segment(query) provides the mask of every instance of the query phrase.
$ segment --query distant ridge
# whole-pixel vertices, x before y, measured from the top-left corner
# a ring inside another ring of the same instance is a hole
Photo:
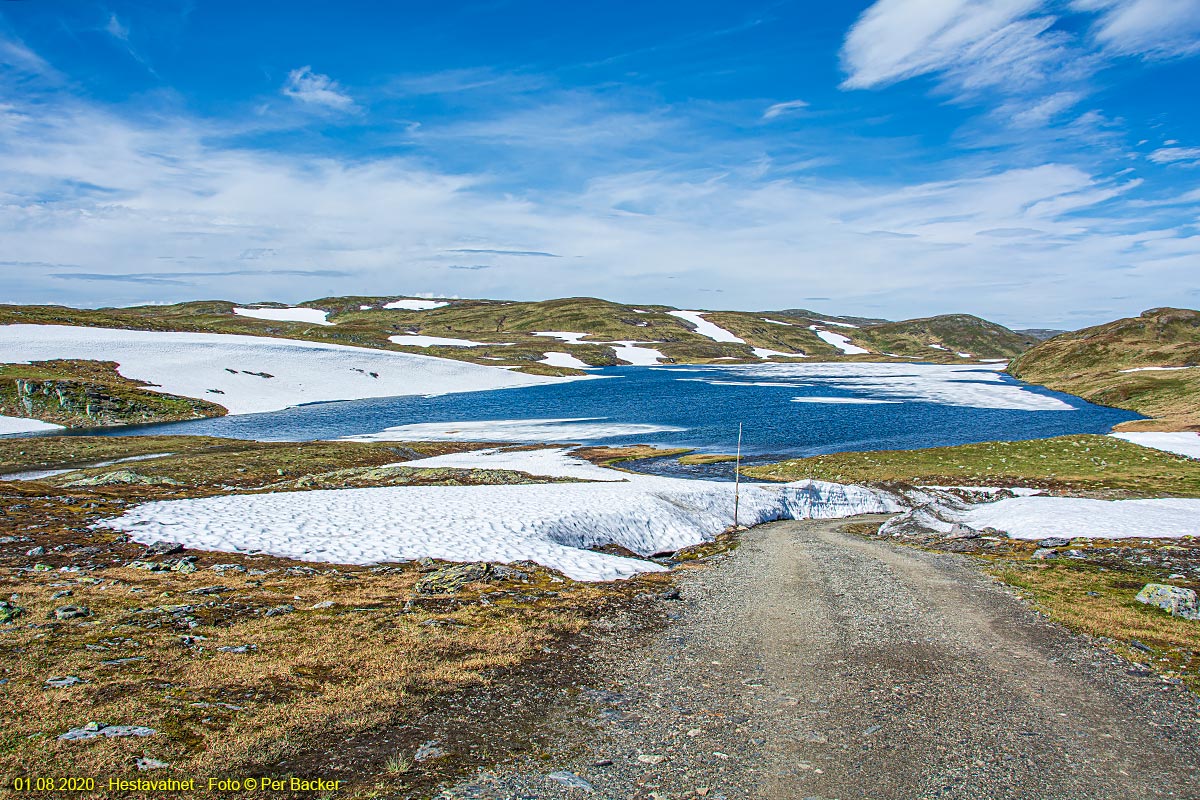
[[[1127,423],[1119,427],[1126,430],[1200,430],[1200,311],[1177,308],[1157,308],[1143,312],[1140,316],[1064,333],[1029,350],[1010,364],[1009,372],[1020,379],[1078,395],[1093,402],[1136,411],[1154,419]]]

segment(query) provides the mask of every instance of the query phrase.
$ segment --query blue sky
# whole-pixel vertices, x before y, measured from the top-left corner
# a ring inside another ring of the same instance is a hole
[[[1163,305],[1200,306],[1200,0],[880,0],[876,2],[439,3],[175,2],[62,2],[0,1],[0,266],[6,302],[118,305],[206,298],[294,301],[334,294],[412,294],[529,299],[581,295],[685,307],[756,309],[799,307],[890,318],[968,311],[1014,326],[1080,327]]]

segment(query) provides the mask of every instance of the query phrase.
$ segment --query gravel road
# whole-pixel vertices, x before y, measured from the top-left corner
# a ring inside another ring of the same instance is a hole
[[[774,800],[873,798],[1200,798],[1200,703],[1195,695],[1153,677],[1139,677],[1123,662],[1047,621],[978,570],[977,562],[961,556],[930,553],[841,533],[842,521],[796,521],[761,526],[744,534],[741,546],[712,567],[680,572],[680,599],[658,601],[670,619],[664,626],[620,625],[597,634],[601,644],[589,683],[544,722],[558,729],[556,750],[480,775],[444,791],[442,798],[767,798]]]

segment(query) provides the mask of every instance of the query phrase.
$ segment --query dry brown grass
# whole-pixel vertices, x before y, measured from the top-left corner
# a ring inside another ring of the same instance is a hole
[[[1182,619],[1136,601],[1135,596],[1147,582],[1162,582],[1154,576],[1099,568],[1084,564],[1033,562],[1002,562],[991,568],[991,573],[1004,582],[1016,587],[1044,613],[1075,631],[1100,639],[1117,651],[1137,662],[1143,662],[1169,677],[1177,677],[1195,691],[1200,690],[1200,623]],[[1130,643],[1135,640],[1151,649],[1151,654],[1132,647]]]

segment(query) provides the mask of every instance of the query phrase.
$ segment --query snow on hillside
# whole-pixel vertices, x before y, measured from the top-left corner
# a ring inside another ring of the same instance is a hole
[[[382,309],[419,311],[430,310],[450,305],[448,302],[413,298],[402,298],[382,305]]]
[[[696,333],[718,342],[739,343],[746,343],[743,339],[703,318],[703,312],[678,310],[666,312],[670,315],[694,324]]]
[[[309,561],[366,564],[430,557],[454,561],[535,561],[579,580],[612,580],[665,569],[654,562],[605,554],[587,549],[612,542],[644,556],[702,543],[728,527],[733,522],[733,486],[728,483],[634,476],[623,482],[476,486],[418,486],[308,491],[153,502],[136,507],[120,517],[98,523],[102,527],[129,532],[138,542],[176,541],[190,548],[238,552],[262,552]],[[787,485],[743,485],[738,520],[747,525],[788,518],[828,518],[900,510],[892,496],[861,487],[806,481]]]
[[[656,349],[638,346],[647,342],[625,341],[605,343],[612,348],[616,357],[625,361],[634,366],[654,366],[659,364],[666,358],[662,352]]]
[[[755,356],[764,359],[768,359],[775,356],[784,357],[806,357],[805,353],[790,353],[778,351],[766,348],[754,347],[752,349]]]
[[[533,335],[537,336],[557,338],[566,343],[571,344],[586,344],[580,340],[592,334],[586,333],[562,331],[536,331]]]
[[[1200,433],[1194,432],[1118,432],[1110,435],[1139,445],[1185,456],[1195,459],[1200,459]]]
[[[594,369],[589,364],[568,353],[554,351],[545,353],[544,357],[537,362],[551,366],[579,369]]]
[[[276,321],[288,321],[322,325],[334,325],[326,319],[330,312],[317,309],[296,307],[290,308],[251,308],[235,307],[232,312],[236,315],[265,320]]]
[[[839,349],[845,354],[849,355],[856,354],[868,354],[870,351],[851,343],[849,338],[845,336],[821,329],[816,324],[808,327],[814,332],[817,337]]]
[[[411,334],[389,336],[389,341],[400,345],[422,347],[440,346],[463,347],[506,346],[511,343],[490,343],[454,338],[440,337]]]
[[[53,430],[62,430],[63,426],[32,419],[6,416],[0,415],[0,436],[22,433],[43,432]]]
[[[533,385],[576,379],[529,375],[486,366],[421,355],[288,339],[223,334],[139,331],[103,328],[21,324],[0,326],[0,350],[10,362],[73,359],[116,361],[124,377],[149,382],[156,391],[208,400],[226,407],[231,414],[267,412],[307,403],[377,397],[475,391]]]

